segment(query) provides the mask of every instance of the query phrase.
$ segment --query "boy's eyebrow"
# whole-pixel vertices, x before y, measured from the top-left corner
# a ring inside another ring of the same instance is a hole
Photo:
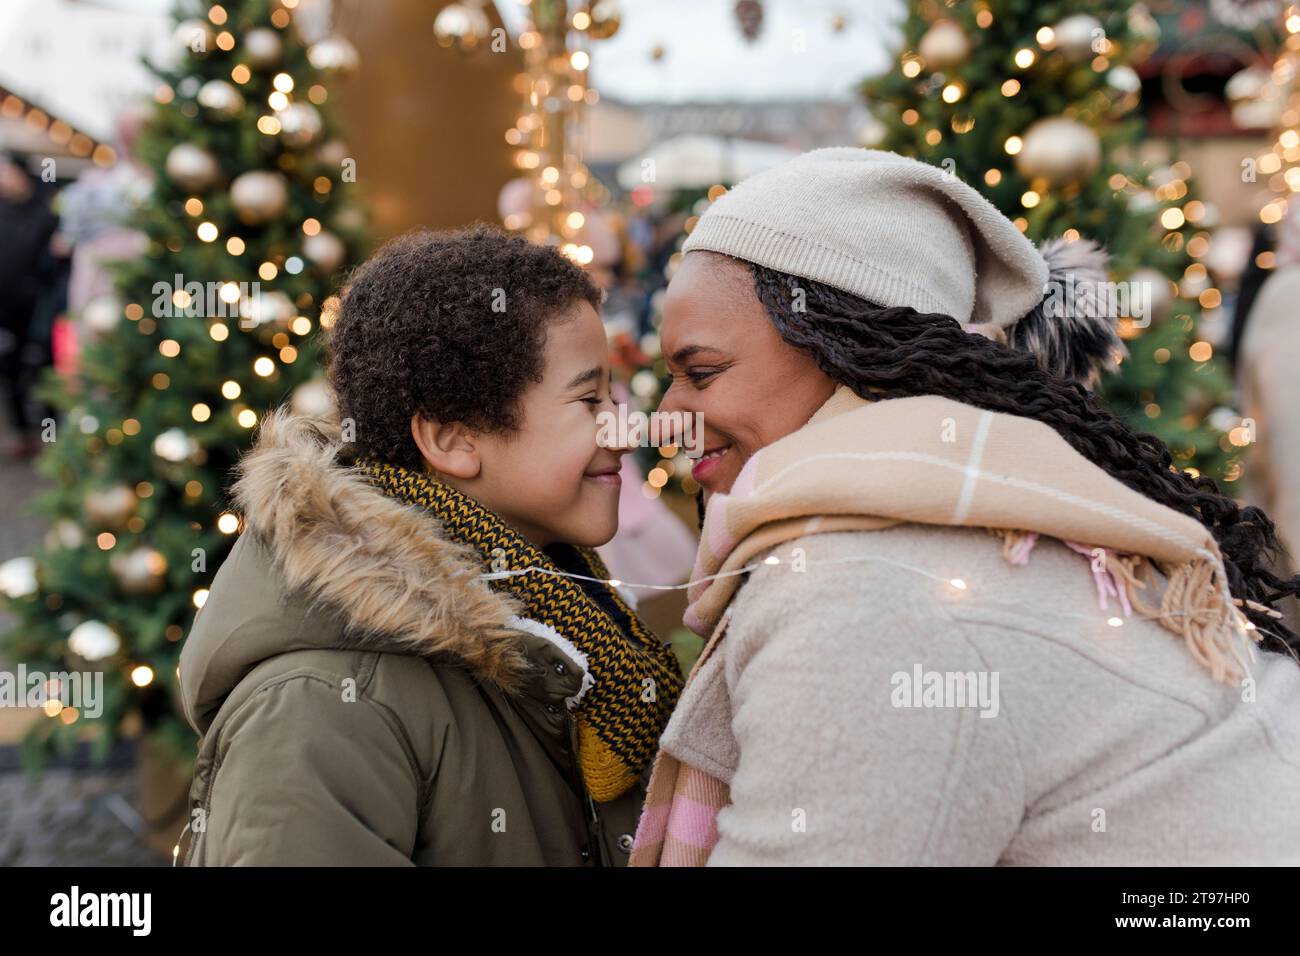
[[[576,388],[599,378],[602,370],[598,367],[591,367],[573,378],[566,387],[566,390]]]

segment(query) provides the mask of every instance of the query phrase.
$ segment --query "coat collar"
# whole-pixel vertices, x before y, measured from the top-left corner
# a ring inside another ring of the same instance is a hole
[[[248,530],[266,546],[290,590],[327,606],[342,619],[351,645],[457,663],[498,688],[561,701],[578,696],[591,681],[585,663],[547,635],[548,629],[521,627],[522,604],[512,596],[493,590],[478,578],[483,569],[475,551],[444,536],[437,522],[413,507],[391,499],[358,477],[348,465],[338,423],[302,418],[281,410],[265,416],[254,448],[241,461],[233,495]]]

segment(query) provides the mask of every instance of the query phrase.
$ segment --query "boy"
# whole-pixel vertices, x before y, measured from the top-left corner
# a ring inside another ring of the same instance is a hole
[[[599,446],[597,414],[613,406],[599,292],[584,273],[557,251],[478,225],[460,232],[409,234],[388,244],[352,275],[330,338],[330,372],[341,420],[326,426],[277,412],[267,416],[233,490],[246,530],[221,568],[182,653],[181,680],[186,716],[203,736],[191,791],[193,834],[184,855],[186,864],[623,865],[641,802],[641,780],[683,682],[673,656],[634,616],[593,551],[616,532],[621,449]]]

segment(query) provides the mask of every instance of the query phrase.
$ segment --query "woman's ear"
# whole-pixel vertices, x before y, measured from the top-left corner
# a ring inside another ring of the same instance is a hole
[[[481,461],[474,435],[460,422],[445,424],[416,413],[411,420],[411,434],[428,467],[437,472],[455,478],[467,480],[477,477],[481,468]]]

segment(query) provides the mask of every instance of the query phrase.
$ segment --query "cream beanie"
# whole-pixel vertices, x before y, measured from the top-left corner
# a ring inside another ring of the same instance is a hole
[[[749,177],[724,194],[703,213],[682,246],[682,251],[710,250],[835,287],[885,307],[905,306],[951,316],[971,330],[1005,341],[1016,324],[1037,310],[1039,324],[1049,280],[1049,261],[994,205],[956,176],[934,166],[889,152],[847,146],[815,150]],[[1093,278],[1105,279],[1105,254],[1089,242],[1075,243],[1073,265],[1090,267]],[[1085,357],[1082,365],[1105,364],[1120,345],[1112,330],[1102,354]],[[1069,337],[1069,315],[1030,337]],[[1096,316],[1087,333],[1097,338]]]

